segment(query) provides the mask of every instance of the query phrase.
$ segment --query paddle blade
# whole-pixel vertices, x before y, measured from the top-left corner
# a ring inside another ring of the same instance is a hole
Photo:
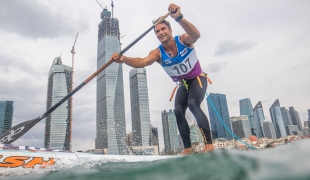
[[[35,125],[41,120],[40,118],[36,118],[36,119],[26,121],[17,125],[16,125],[8,130],[2,134],[1,133],[0,139],[0,143],[3,144],[10,144],[19,138],[23,135],[30,129]]]

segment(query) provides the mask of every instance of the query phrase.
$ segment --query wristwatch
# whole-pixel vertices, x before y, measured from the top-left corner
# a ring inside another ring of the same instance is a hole
[[[181,15],[174,20],[177,22],[178,22],[183,18],[183,14],[179,14]]]

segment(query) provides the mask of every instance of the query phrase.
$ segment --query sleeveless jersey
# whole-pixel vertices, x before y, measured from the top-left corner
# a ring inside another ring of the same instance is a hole
[[[176,57],[170,58],[164,49],[164,48],[161,44],[158,48],[160,51],[162,62],[161,66],[163,67],[166,72],[172,79],[175,82],[179,81],[183,79],[191,79],[195,78],[201,74],[202,70],[196,54],[196,52],[194,48],[186,46],[179,40],[179,36],[175,36],[174,38],[177,48],[178,53]]]

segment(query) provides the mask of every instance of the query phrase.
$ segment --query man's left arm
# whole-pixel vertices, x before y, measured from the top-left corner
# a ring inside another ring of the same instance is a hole
[[[200,33],[196,27],[188,21],[186,19],[182,18],[182,19],[178,21],[178,22],[185,31],[187,33],[182,34],[180,38],[180,39],[184,44],[189,45],[193,45],[200,37]]]
[[[182,34],[180,38],[180,39],[183,43],[187,45],[191,45],[195,43],[199,38],[200,37],[200,33],[196,27],[191,23],[185,19],[181,13],[181,8],[178,6],[174,4],[170,4],[168,8],[168,10],[172,12],[170,15],[173,18],[179,23],[186,33]]]

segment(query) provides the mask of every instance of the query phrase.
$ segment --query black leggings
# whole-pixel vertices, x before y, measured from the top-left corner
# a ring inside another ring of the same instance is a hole
[[[183,141],[185,149],[191,147],[190,135],[190,131],[189,126],[185,117],[185,112],[188,107],[193,114],[201,131],[205,144],[212,144],[212,142],[209,123],[207,117],[203,111],[201,110],[200,105],[204,98],[207,87],[207,81],[206,77],[200,76],[200,78],[202,85],[202,89],[197,79],[197,78],[189,80],[185,80],[188,85],[188,91],[184,85],[183,85],[178,88],[175,99],[175,113],[177,121],[178,129]]]

